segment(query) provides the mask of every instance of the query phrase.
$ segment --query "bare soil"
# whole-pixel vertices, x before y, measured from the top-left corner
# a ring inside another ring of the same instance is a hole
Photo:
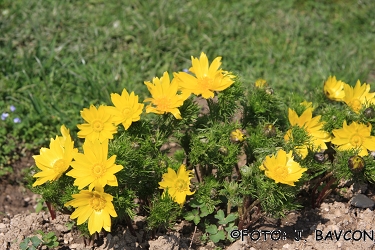
[[[342,187],[347,187],[346,192],[339,194],[335,192],[326,199],[319,208],[312,208],[309,204],[309,197],[305,197],[305,207],[298,211],[292,211],[282,219],[275,219],[263,216],[236,241],[230,245],[215,245],[211,243],[203,242],[199,239],[203,232],[196,230],[192,224],[186,221],[180,221],[176,224],[174,229],[168,232],[159,232],[153,236],[145,230],[145,217],[137,216],[133,222],[133,226],[136,230],[136,236],[132,235],[125,225],[115,225],[110,233],[104,233],[89,239],[83,238],[75,228],[69,227],[69,216],[58,212],[56,220],[52,220],[50,215],[46,210],[35,214],[35,207],[39,197],[24,187],[23,182],[23,169],[28,168],[34,163],[30,153],[14,165],[13,173],[0,179],[0,249],[19,249],[19,243],[27,237],[38,235],[37,230],[45,232],[54,231],[60,244],[56,249],[64,250],[73,249],[182,249],[192,249],[209,250],[218,247],[225,249],[316,249],[375,249],[375,216],[373,211],[369,209],[354,208],[349,202],[351,197],[357,193],[362,193],[371,199],[375,200],[374,185],[343,183]],[[45,246],[39,249],[47,249]]]

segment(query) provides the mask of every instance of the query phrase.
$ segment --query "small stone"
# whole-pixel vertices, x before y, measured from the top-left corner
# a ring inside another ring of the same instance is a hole
[[[334,214],[336,217],[340,217],[341,215],[341,214],[340,210],[336,210],[334,213]]]
[[[107,236],[107,240],[110,241],[111,241],[113,237],[112,234],[108,233]]]
[[[283,249],[289,249],[290,247],[290,245],[289,244],[285,244],[284,246],[283,244]]]
[[[2,223],[0,223],[0,233],[4,232],[4,233],[8,231],[7,228],[6,224]]]
[[[339,232],[340,230],[340,228],[336,225],[331,225],[327,228],[330,228],[327,230],[331,231],[335,232],[333,231]]]
[[[374,201],[369,198],[365,195],[361,194],[356,194],[350,202],[350,204],[356,207],[361,208],[373,208],[375,203]]]
[[[68,246],[70,247],[68,248],[73,249],[77,249],[82,246],[80,245],[82,244],[75,243]]]
[[[65,232],[69,231],[67,227],[65,225],[57,224],[56,223],[55,228],[56,230],[61,232]]]

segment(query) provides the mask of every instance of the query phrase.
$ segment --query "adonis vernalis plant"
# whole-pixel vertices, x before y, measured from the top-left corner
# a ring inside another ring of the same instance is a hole
[[[40,155],[34,155],[34,158],[36,165],[41,171],[35,174],[33,177],[38,178],[33,184],[33,186],[41,185],[49,181],[55,181],[61,177],[68,169],[73,159],[76,155],[78,153],[78,149],[74,148],[74,143],[71,139],[69,134],[69,130],[62,124],[61,129],[62,136],[56,136],[56,139],[51,138],[50,148],[40,148]]]
[[[260,167],[261,170],[265,170],[265,175],[273,180],[277,183],[281,183],[286,184],[291,186],[295,186],[295,182],[299,180],[302,176],[303,172],[307,171],[307,168],[302,168],[299,163],[295,162],[292,155],[293,152],[291,151],[287,154],[284,150],[280,149],[277,153],[277,155],[270,156],[266,156],[266,157],[263,163]]]
[[[185,203],[187,194],[188,195],[192,195],[195,193],[190,191],[190,181],[193,177],[192,176],[192,171],[186,171],[186,166],[182,164],[179,168],[177,172],[177,173],[173,170],[174,169],[168,168],[168,173],[162,175],[163,181],[159,182],[160,188],[166,190],[169,196],[170,195],[173,199],[173,200],[182,206]]]
[[[146,81],[145,83],[148,89],[152,96],[152,98],[148,98],[143,101],[146,102],[152,102],[146,108],[146,113],[152,112],[157,114],[161,114],[170,113],[177,119],[182,119],[180,112],[178,108],[182,106],[184,101],[188,98],[190,94],[178,94],[178,83],[174,80],[170,81],[169,74],[165,71],[163,75],[160,79],[156,77],[154,78],[152,83]]]
[[[131,220],[140,210],[146,216],[147,228],[152,231],[162,227],[172,228],[177,219],[184,218],[193,222],[209,237],[216,242],[233,240],[227,233],[230,228],[242,229],[250,227],[256,220],[257,214],[285,215],[289,210],[301,207],[296,198],[303,185],[314,199],[313,205],[317,207],[329,191],[330,186],[342,180],[375,182],[375,164],[370,152],[375,151],[375,144],[373,126],[375,122],[374,93],[370,92],[370,85],[357,83],[354,88],[331,75],[325,82],[321,90],[313,94],[318,102],[301,98],[279,96],[277,89],[272,89],[265,79],[260,79],[246,89],[242,85],[241,78],[221,68],[221,57],[216,57],[210,64],[207,55],[202,52],[199,58],[191,56],[192,64],[188,72],[167,73],[144,82],[150,94],[143,100],[133,92],[123,89],[122,94],[112,93],[111,99],[114,106],[93,105],[80,111],[84,122],[77,125],[80,130],[75,138],[85,139],[81,150],[76,149],[68,131],[65,127],[61,127],[62,136],[51,139],[50,148],[42,148],[39,155],[34,156],[36,165],[31,168],[30,187],[58,210],[71,214],[71,219],[77,219],[77,227],[85,234],[91,235],[102,230],[109,231],[114,224],[125,223],[131,228]],[[207,228],[215,228],[220,231],[220,238],[215,238]],[[256,206],[265,213],[251,213]],[[223,218],[230,218],[230,223],[222,225]],[[310,183],[326,184],[324,189]],[[117,130],[120,124],[125,130]]]
[[[81,111],[81,117],[88,123],[81,124],[76,126],[80,129],[77,135],[80,138],[84,138],[93,141],[100,140],[98,141],[102,142],[108,139],[113,139],[113,134],[117,132],[117,129],[115,125],[112,117],[108,109],[108,106],[101,106],[97,109],[95,106],[91,105],[89,109],[85,108],[85,109]]]
[[[112,93],[111,96],[112,103],[114,104],[114,107],[109,109],[109,113],[111,114],[114,121],[115,125],[122,124],[126,131],[132,123],[140,120],[140,116],[143,111],[144,104],[138,103],[138,96],[133,93],[135,92],[128,93],[126,89],[123,89],[122,94],[120,95],[116,93]]]

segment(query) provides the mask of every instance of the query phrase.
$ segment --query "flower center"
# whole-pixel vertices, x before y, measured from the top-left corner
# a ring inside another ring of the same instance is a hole
[[[327,90],[325,90],[324,92],[327,97],[328,97],[332,94]]]
[[[65,161],[63,159],[60,159],[56,160],[53,164],[53,171],[56,173],[61,173],[65,171]]]
[[[94,193],[90,201],[90,204],[93,209],[97,212],[99,212],[104,209],[106,204],[106,200],[99,194],[98,193]]]
[[[92,172],[95,176],[99,178],[100,177],[104,174],[106,169],[105,168],[103,165],[104,164],[98,163],[96,164],[92,167]]]
[[[92,127],[95,132],[100,132],[102,131],[104,127],[103,123],[99,120],[95,120],[92,124]]]
[[[198,79],[198,84],[201,90],[207,90],[211,89],[211,88],[213,84],[213,79],[206,76],[205,77]]]
[[[351,107],[355,112],[359,112],[362,107],[362,104],[360,100],[356,99],[355,99],[351,101],[350,104]]]
[[[170,99],[166,97],[162,97],[158,99],[155,102],[155,104],[160,111],[168,112],[170,108]]]
[[[356,147],[360,147],[362,144],[362,137],[360,135],[356,134],[352,136],[350,140],[350,143]]]
[[[183,192],[187,190],[188,188],[187,182],[181,179],[177,179],[176,184],[175,182],[175,187],[178,192]]]
[[[277,166],[279,167],[275,170],[276,176],[279,176],[277,177],[283,180],[285,180],[285,179],[288,175],[289,174],[288,170],[286,166]]]
[[[125,117],[129,117],[131,112],[131,109],[129,108],[124,108],[122,111],[123,116]]]

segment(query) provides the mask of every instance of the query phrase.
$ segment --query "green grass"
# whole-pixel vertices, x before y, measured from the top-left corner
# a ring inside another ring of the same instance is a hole
[[[39,148],[41,144],[47,145],[49,138],[57,133],[61,123],[73,130],[80,121],[79,111],[90,104],[110,103],[110,92],[119,93],[124,87],[139,94],[142,100],[148,95],[143,82],[156,76],[160,77],[164,71],[179,71],[190,66],[190,56],[198,57],[201,51],[205,51],[211,61],[218,55],[223,57],[223,69],[239,74],[246,84],[251,84],[259,77],[265,78],[275,90],[288,95],[292,92],[306,95],[307,100],[314,100],[313,96],[305,94],[321,87],[325,79],[331,74],[353,85],[357,79],[370,83],[373,90],[375,81],[375,1],[371,0],[285,0],[281,1],[265,0],[214,1],[204,0],[180,1],[153,0],[145,1],[136,0],[118,1],[90,0],[86,1],[29,0],[1,0],[0,7],[0,96],[5,102],[0,105],[0,114],[10,105],[15,105],[22,113],[23,126],[19,131],[19,138]]]

